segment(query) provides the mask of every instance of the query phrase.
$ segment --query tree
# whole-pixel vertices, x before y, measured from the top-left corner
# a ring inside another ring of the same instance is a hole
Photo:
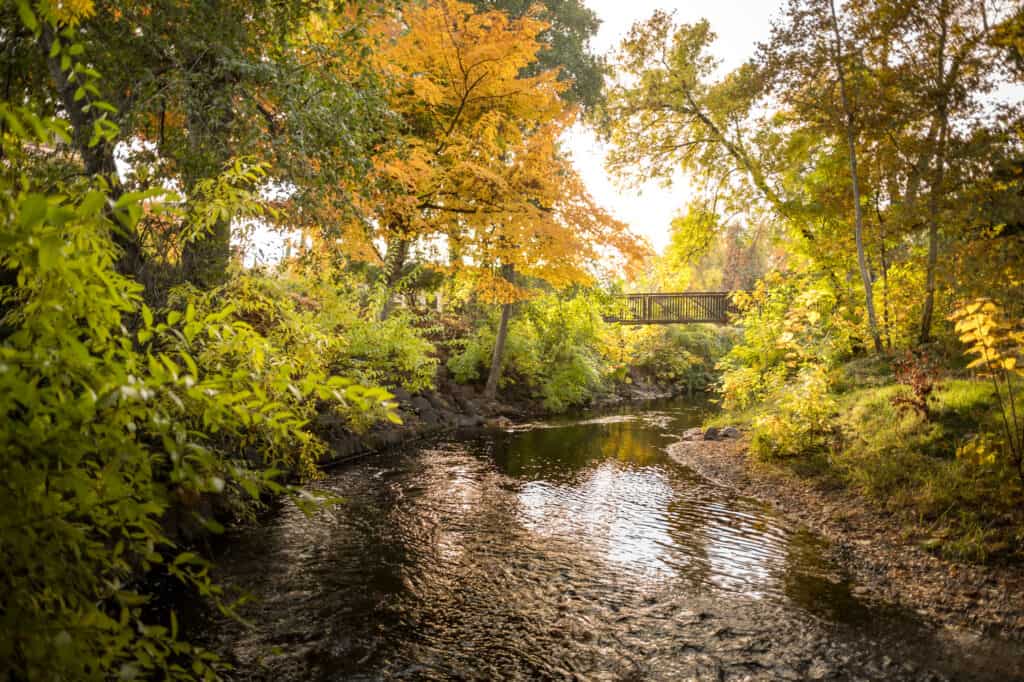
[[[874,304],[872,276],[868,269],[864,246],[863,227],[864,223],[862,199],[859,182],[856,145],[857,129],[853,106],[848,89],[844,63],[844,48],[835,6],[835,0],[829,0],[829,6],[834,43],[833,52],[833,64],[837,75],[844,122],[844,131],[847,144],[854,211],[854,226],[858,265],[864,288],[869,330],[873,340],[876,352],[882,352],[883,348],[878,328]]]
[[[374,30],[391,39],[376,56],[379,69],[392,82],[391,108],[401,117],[400,140],[384,147],[373,157],[376,190],[359,204],[366,220],[353,224],[348,236],[355,248],[376,249],[379,241],[387,250],[378,253],[386,295],[380,315],[386,318],[412,248],[444,239],[453,255],[452,268],[471,261],[474,267],[497,266],[522,253],[531,253],[542,225],[552,226],[564,213],[552,208],[558,199],[554,190],[566,190],[565,179],[576,176],[557,150],[557,138],[577,115],[560,97],[568,86],[555,70],[535,71],[540,46],[539,37],[548,26],[532,13],[515,20],[500,11],[475,12],[472,5],[452,0],[439,0],[409,8],[398,17],[382,21]],[[568,259],[564,265],[550,259],[546,267],[553,272],[577,267],[578,257],[563,250]],[[487,277],[482,283],[495,291],[501,277]],[[549,247],[561,249],[551,238],[542,238]],[[576,199],[576,193],[563,198],[566,205]],[[536,235],[514,233],[537,228]]]
[[[890,337],[890,274],[895,259],[910,259],[926,244],[920,265],[924,274],[918,299],[900,298],[921,314],[915,338],[922,343],[929,338],[940,274],[943,230],[951,237],[967,217],[957,193],[974,182],[960,169],[983,163],[981,154],[1000,159],[1004,152],[981,152],[980,139],[997,139],[980,131],[999,125],[986,110],[985,98],[1004,73],[990,44],[1013,20],[1001,3],[903,3],[869,0],[847,3],[842,16],[825,0],[793,0],[787,5],[772,34],[751,61],[720,78],[712,78],[716,64],[705,52],[713,36],[705,22],[677,27],[665,12],[633,27],[617,58],[623,78],[609,90],[605,133],[615,145],[609,164],[611,170],[643,180],[653,177],[669,181],[681,169],[699,190],[689,215],[709,218],[678,223],[691,233],[684,241],[711,244],[735,215],[747,215],[749,224],[766,225],[772,222],[750,217],[769,209],[787,237],[787,250],[816,264],[839,292],[850,270],[858,271],[867,332],[878,349],[882,334],[874,304],[876,280],[881,279],[884,332]],[[836,194],[841,159],[845,159],[847,194]]]
[[[494,398],[500,378],[505,338],[515,303],[528,297],[529,291],[515,280],[517,274],[527,281],[540,281],[557,289],[592,282],[599,273],[630,273],[649,254],[649,247],[621,222],[614,219],[594,201],[566,155],[558,150],[558,141],[575,117],[568,113],[533,132],[511,165],[511,177],[530,193],[529,209],[498,217],[484,227],[466,232],[460,245],[461,261],[454,266],[469,273],[476,279],[476,291],[482,300],[502,305],[502,313],[485,394]]]
[[[991,44],[997,28],[1010,20],[1007,2],[892,2],[888,0],[873,0],[855,4],[857,29],[869,46],[865,53],[866,68],[889,87],[876,98],[877,103],[890,102],[878,118],[877,125],[889,134],[889,142],[913,145],[922,149],[914,166],[913,187],[909,186],[903,213],[916,212],[916,191],[922,182],[927,184],[928,198],[924,223],[927,230],[926,280],[918,337],[919,344],[931,340],[941,245],[940,225],[952,191],[946,179],[956,145],[956,130],[976,128],[984,118],[985,99],[1004,73]],[[907,135],[919,137],[916,143],[907,139]]]
[[[617,65],[621,80],[610,89],[603,132],[614,145],[609,157],[610,170],[642,180],[658,178],[668,181],[678,168],[704,179],[704,185],[725,192],[742,176],[765,200],[784,213],[786,201],[766,175],[763,162],[749,144],[756,118],[752,107],[762,93],[763,83],[753,68],[743,67],[716,83],[710,80],[717,63],[705,52],[715,37],[706,21],[676,27],[670,14],[658,11],[647,21],[634,25],[622,43]]]
[[[358,192],[358,179],[366,176],[370,147],[379,143],[388,119],[379,83],[368,68],[366,42],[359,39],[380,3],[373,0],[353,0],[330,6],[311,5],[303,0],[284,2],[113,2],[101,0],[77,17],[72,33],[67,18],[43,28],[39,41],[19,27],[15,11],[0,14],[5,34],[13,37],[7,55],[5,91],[10,98],[31,101],[50,113],[60,109],[73,126],[72,145],[87,174],[104,173],[116,197],[125,191],[171,186],[185,194],[184,216],[200,185],[221,174],[232,159],[248,156],[271,165],[268,183],[287,186],[291,192],[285,216],[296,222],[331,199],[351,206],[351,196],[339,199],[339,188]],[[230,254],[231,225],[226,220],[214,221],[203,232],[182,232],[183,221],[155,224],[145,215],[138,233],[119,232],[122,271],[167,280],[167,275],[152,272],[169,266],[180,271],[171,277],[209,285],[223,278]],[[74,40],[90,64],[79,73],[68,73],[60,46]],[[306,38],[316,26],[326,22],[336,27],[331,50]],[[134,171],[123,186],[115,171],[115,149]],[[91,144],[96,126],[101,126],[101,144]],[[82,80],[100,84],[91,91]],[[333,192],[315,191],[328,186]]]

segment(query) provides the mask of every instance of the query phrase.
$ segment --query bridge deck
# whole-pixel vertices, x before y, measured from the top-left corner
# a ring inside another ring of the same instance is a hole
[[[641,293],[618,296],[616,302],[608,313],[603,316],[605,321],[615,323],[631,325],[692,323],[712,323],[723,324],[728,321],[728,314],[732,311],[731,292],[726,291],[708,292],[660,293]]]

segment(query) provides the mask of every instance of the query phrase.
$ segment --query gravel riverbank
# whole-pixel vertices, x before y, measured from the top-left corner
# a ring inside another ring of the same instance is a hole
[[[959,563],[937,558],[918,545],[922,541],[904,521],[873,506],[853,491],[826,489],[791,472],[748,458],[745,440],[691,440],[669,446],[671,458],[703,476],[734,489],[742,495],[759,499],[830,541],[832,558],[845,569],[856,584],[855,593],[862,599],[882,601],[908,608],[938,625],[995,635],[1024,642],[1024,568],[1017,566],[984,566]]]

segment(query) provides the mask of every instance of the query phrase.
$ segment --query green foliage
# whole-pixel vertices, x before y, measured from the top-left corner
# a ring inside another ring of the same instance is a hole
[[[0,349],[0,462],[3,478],[0,524],[4,532],[2,582],[3,631],[21,636],[3,639],[1,657],[14,675],[30,678],[104,679],[110,675],[188,677],[213,675],[213,659],[178,640],[170,621],[152,622],[141,615],[150,597],[131,586],[136,575],[161,567],[207,596],[218,596],[201,561],[179,550],[159,522],[172,505],[198,514],[197,499],[232,489],[255,500],[264,492],[286,492],[275,480],[283,469],[309,475],[325,446],[306,429],[315,404],[322,401],[359,413],[390,414],[387,391],[364,388],[318,369],[299,350],[308,337],[289,347],[276,336],[264,336],[230,303],[214,306],[220,292],[180,298],[184,310],[170,310],[161,320],[141,302],[141,286],[114,271],[115,250],[106,238],[105,197],[97,191],[78,198],[50,197],[7,186],[4,192],[3,267],[17,273],[17,285],[1,290],[6,336]],[[198,515],[197,520],[213,530],[220,526],[214,519]],[[196,662],[191,672],[176,662],[184,657]]]
[[[318,308],[310,312],[326,333],[335,336],[337,344],[330,359],[330,365],[334,371],[364,383],[375,384],[417,392],[433,387],[437,369],[434,345],[426,338],[428,330],[421,327],[421,322],[411,311],[403,310],[394,312],[386,320],[379,320],[372,312],[376,307],[359,307],[356,292],[349,284],[343,282],[338,284],[322,283],[310,293],[318,301]]]
[[[585,402],[600,390],[609,363],[601,351],[601,326],[599,298],[592,293],[582,292],[567,295],[547,294],[518,305],[516,315],[511,322],[503,360],[505,369],[502,385],[525,384],[541,400],[547,409],[557,412]],[[476,329],[461,351],[450,359],[448,365],[458,382],[467,382],[480,379],[490,365],[497,323],[493,315]]]
[[[785,392],[785,384],[796,377],[806,366],[834,367],[852,352],[857,332],[856,322],[827,285],[812,278],[797,276],[785,279],[777,275],[761,281],[751,294],[740,293],[734,298],[742,313],[738,323],[743,330],[743,337],[718,364],[723,373],[720,386],[724,408],[729,409],[744,409],[768,399],[774,394]]]
[[[1024,537],[1024,490],[1011,463],[1002,454],[1001,445],[989,435],[998,429],[997,404],[991,386],[981,381],[966,379],[948,379],[932,393],[930,419],[915,411],[901,410],[892,402],[903,390],[897,385],[860,389],[841,397],[836,427],[841,433],[842,446],[830,457],[830,466],[850,485],[893,512],[904,514],[913,520],[926,546],[952,558],[976,561],[1013,557]]]
[[[384,385],[418,391],[432,386],[436,369],[433,346],[415,326],[415,319],[408,313],[400,313],[380,322],[359,299],[359,295],[349,281],[299,273],[268,273],[249,271],[236,274],[224,285],[206,292],[184,287],[171,299],[181,307],[181,301],[190,300],[205,311],[231,307],[232,318],[249,324],[278,349],[271,356],[287,359],[287,368],[295,377],[322,373],[342,375],[361,383]]]
[[[751,444],[751,452],[762,459],[798,456],[824,450],[830,446],[833,433],[832,419],[836,409],[836,404],[829,391],[828,375],[822,366],[806,365],[800,369],[793,381],[786,384],[770,396],[772,410],[755,419]]]
[[[203,413],[213,429],[235,427],[232,408],[213,392],[208,378],[188,371],[184,358],[136,351],[139,338],[126,332],[127,316],[140,311],[140,286],[113,271],[114,250],[104,236],[109,228],[102,214],[105,198],[100,192],[73,201],[4,187],[3,267],[17,272],[17,285],[3,288],[4,324],[9,331],[0,350],[0,408],[5,426],[0,433],[0,463],[3,479],[0,525],[3,529],[2,605],[3,632],[0,655],[7,675],[24,678],[105,679],[110,675],[187,677],[187,671],[172,663],[172,656],[194,654],[196,676],[212,676],[209,659],[174,640],[165,623],[144,623],[141,613],[147,597],[128,586],[133,576],[161,565],[207,594],[214,594],[202,567],[178,552],[162,532],[159,519],[179,490],[194,495],[222,490],[227,477],[243,480],[262,491],[270,480],[226,464],[201,436],[185,426],[182,416]],[[147,311],[144,332],[162,337],[185,333],[180,327],[150,328],[151,316]]]
[[[685,386],[688,391],[708,389],[719,377],[714,365],[728,352],[733,340],[732,330],[708,325],[667,325],[621,332],[630,335],[628,357],[629,364],[637,369],[641,375],[652,378],[656,383]]]
[[[391,395],[381,388],[366,388],[336,374],[332,361],[338,341],[331,331],[320,327],[313,311],[300,311],[296,299],[288,294],[281,280],[253,273],[243,273],[230,278],[226,284],[203,293],[185,285],[172,292],[166,317],[169,324],[181,323],[181,333],[172,334],[168,343],[153,343],[150,352],[185,358],[188,369],[201,375],[216,377],[214,390],[232,405],[242,431],[211,428],[211,418],[205,411],[191,415],[191,427],[207,435],[225,451],[240,448],[246,453],[259,453],[257,461],[311,478],[327,449],[324,443],[305,427],[321,411],[332,411],[348,420],[356,430],[375,420],[392,416]]]
[[[503,386],[524,385],[550,410],[557,412],[586,403],[617,384],[629,381],[631,373],[652,383],[702,391],[716,380],[715,365],[732,343],[732,332],[708,325],[631,328],[603,323],[600,316],[608,303],[605,297],[593,290],[564,294],[547,294],[517,305],[506,343]],[[468,383],[482,380],[491,362],[498,317],[493,313],[474,330],[447,363],[457,382]]]
[[[143,212],[161,210],[148,191],[111,196],[106,179],[92,176],[54,193],[48,181],[6,163],[0,177],[0,452],[0,631],[0,676],[13,679],[213,679],[224,667],[213,655],[181,639],[175,615],[156,604],[143,579],[150,572],[164,573],[230,613],[203,560],[177,543],[165,526],[169,512],[215,532],[221,528],[209,502],[228,493],[256,501],[265,493],[289,493],[304,507],[311,496],[279,481],[288,472],[309,476],[324,446],[308,429],[308,419],[319,404],[344,408],[349,414],[393,416],[386,390],[360,386],[312,362],[314,333],[285,326],[244,319],[244,297],[224,295],[230,285],[206,294],[180,289],[168,310],[154,311],[142,302],[143,285],[118,271],[113,235],[135,229]],[[18,159],[65,136],[65,124],[4,103],[3,156]],[[268,301],[259,301],[248,312],[274,310]],[[242,277],[234,285],[243,288],[253,281]]]

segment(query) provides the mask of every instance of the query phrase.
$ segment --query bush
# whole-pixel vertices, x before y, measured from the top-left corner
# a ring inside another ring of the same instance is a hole
[[[649,327],[625,332],[632,334],[628,356],[628,362],[642,373],[663,384],[684,385],[689,391],[706,389],[719,378],[714,366],[729,349],[734,337],[729,329],[708,325],[697,325]]]
[[[294,375],[325,372],[346,376],[360,383],[382,385],[416,391],[432,387],[436,373],[435,349],[416,327],[410,313],[400,310],[382,322],[367,308],[360,305],[357,293],[345,284],[292,273],[288,275],[249,271],[235,274],[226,284],[207,292],[182,288],[170,299],[180,310],[183,301],[190,300],[204,310],[231,308],[230,318],[248,324],[278,349],[276,355],[287,362]]]
[[[509,329],[503,360],[502,387],[523,382],[546,408],[556,412],[584,403],[601,389],[610,367],[609,359],[603,354],[600,335],[603,323],[600,318],[600,298],[592,292],[570,292],[563,294],[550,293],[517,305]],[[498,320],[497,310],[493,310],[478,326],[460,350],[449,361],[448,366],[457,381],[464,383],[482,380],[489,370]]]
[[[808,365],[801,369],[795,380],[772,396],[773,409],[755,419],[750,450],[757,456],[763,458],[793,457],[829,448],[834,432],[832,421],[837,406],[829,391],[827,373],[820,366]]]
[[[851,355],[859,328],[855,317],[826,284],[809,277],[783,278],[780,274],[763,279],[751,294],[738,293],[735,300],[741,311],[739,324],[743,331],[742,337],[720,361],[717,367],[722,373],[719,389],[725,409],[744,409],[761,402],[776,393],[806,365],[818,365],[829,371]]]
[[[181,640],[174,614],[157,607],[139,578],[156,570],[175,578],[203,597],[221,600],[203,560],[177,546],[161,525],[172,507],[216,532],[220,527],[201,500],[233,490],[255,501],[264,493],[292,492],[301,502],[303,493],[277,482],[284,468],[309,475],[323,446],[306,428],[316,402],[390,415],[386,391],[365,388],[316,368],[320,334],[293,325],[289,310],[226,292],[253,283],[241,279],[208,296],[181,290],[172,309],[155,313],[141,302],[142,286],[116,271],[111,206],[128,230],[143,212],[142,195],[124,195],[115,204],[102,188],[81,187],[54,195],[34,191],[31,177],[11,178],[8,164],[0,190],[0,269],[15,276],[13,284],[0,287],[0,475],[5,483],[0,488],[0,630],[0,675],[12,679],[213,678],[221,667],[214,656]],[[21,111],[29,130],[47,130],[47,123]]]

